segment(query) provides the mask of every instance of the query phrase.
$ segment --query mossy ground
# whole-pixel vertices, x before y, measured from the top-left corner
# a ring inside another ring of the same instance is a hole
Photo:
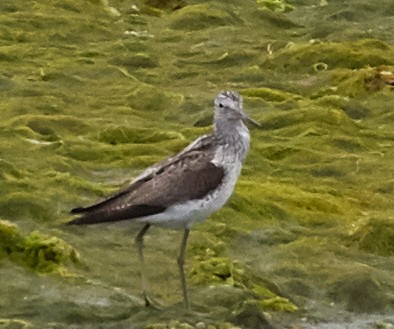
[[[1,221],[0,322],[6,327],[70,327],[91,327],[98,323],[119,328],[139,327],[210,328],[269,328],[268,320],[281,326],[295,327],[300,323],[352,319],[352,314],[390,314],[394,307],[393,254],[394,136],[393,95],[394,47],[392,43],[394,6],[390,0],[374,3],[366,0],[350,1],[347,6],[335,1],[235,1],[199,2],[189,1],[145,2],[51,0],[46,2],[18,1],[0,3],[0,93],[2,100],[0,107],[0,213]],[[263,127],[251,128],[252,147],[235,192],[227,206],[192,231],[188,251],[187,267],[192,305],[199,313],[186,313],[182,310],[176,262],[180,233],[153,228],[146,238],[146,262],[153,295],[166,303],[165,312],[146,309],[133,295],[139,294],[139,266],[131,237],[139,228],[125,225],[82,228],[64,228],[71,207],[88,204],[126,184],[145,167],[184,148],[192,139],[211,130],[213,97],[220,89],[238,89],[245,98],[245,108]],[[73,277],[38,273],[74,273]],[[79,267],[74,268],[77,252],[81,255]]]
[[[0,258],[8,258],[19,264],[24,265],[33,270],[41,273],[64,272],[66,263],[77,263],[79,257],[75,250],[64,241],[55,237],[46,236],[36,231],[30,234],[25,236],[19,232],[18,227],[9,222],[0,220]]]

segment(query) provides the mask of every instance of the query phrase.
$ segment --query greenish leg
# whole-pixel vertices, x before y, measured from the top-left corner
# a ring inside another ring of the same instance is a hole
[[[180,274],[181,284],[183,294],[184,304],[187,309],[190,309],[188,298],[188,295],[186,281],[184,270],[184,266],[186,250],[187,241],[190,231],[191,230],[185,229],[183,237],[180,248],[180,252],[179,256],[177,260],[178,265]]]
[[[135,239],[135,243],[138,253],[140,261],[141,267],[140,274],[141,278],[141,282],[144,300],[145,300],[145,304],[146,306],[150,306],[151,304],[149,300],[148,295],[149,285],[145,275],[144,255],[143,254],[143,241],[144,235],[148,230],[150,226],[150,224],[146,224],[139,232],[136,236]]]

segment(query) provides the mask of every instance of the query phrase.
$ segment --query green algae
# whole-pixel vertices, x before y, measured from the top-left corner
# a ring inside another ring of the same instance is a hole
[[[378,91],[387,87],[377,69],[375,68],[364,68],[366,69],[354,70],[336,70],[331,76],[332,80],[337,81],[337,86],[338,90],[336,94],[353,97],[360,96],[366,93],[370,93]]]
[[[189,31],[199,30],[207,28],[211,28],[215,26],[221,26],[235,23],[240,22],[239,18],[232,14],[214,6],[207,4],[195,4],[187,6],[176,11],[171,15],[171,21],[169,25],[171,29],[186,29]]]
[[[384,256],[394,256],[394,225],[392,219],[377,219],[373,218],[366,220],[360,222],[352,231],[349,237],[352,245],[354,245],[361,250],[368,252],[373,253]]]
[[[269,290],[266,286],[262,285],[256,285],[251,289],[256,295],[255,301],[256,299],[259,306],[262,311],[267,312],[288,312],[292,313],[298,311],[299,307],[292,301]]]
[[[274,220],[291,220],[296,218],[301,222],[309,223],[309,225],[317,225],[331,221],[328,219],[335,220],[336,215],[348,215],[352,214],[356,215],[360,213],[357,208],[346,196],[336,195],[329,191],[324,189],[320,191],[307,191],[295,186],[291,183],[280,183],[269,181],[256,184],[251,182],[240,187],[240,191],[244,191],[245,195],[253,195],[255,201],[263,205],[260,210],[261,214],[257,211],[251,218],[258,218],[262,214]],[[286,208],[282,203],[286,198]],[[264,189],[264,194],[258,192]]]
[[[175,320],[170,320],[172,321],[159,323],[150,324],[145,327],[145,329],[239,329],[241,328],[230,323],[221,323],[217,324],[211,323],[207,324],[201,321],[196,323],[195,325],[191,325],[190,323],[177,321]]]
[[[3,198],[0,202],[0,210],[3,216],[10,218],[27,218],[31,216],[37,220],[46,220],[50,218],[53,213],[52,211],[47,209],[46,204],[38,197],[31,197],[30,193],[19,191],[21,192],[14,192],[7,194],[7,197]]]
[[[45,273],[57,271],[61,271],[65,264],[69,262],[74,263],[78,262],[78,255],[75,250],[62,240],[58,238],[45,236],[38,232],[33,232],[26,237],[24,243],[24,257],[28,266],[36,271]]]
[[[128,96],[128,100],[131,107],[138,108],[140,112],[149,111],[150,116],[152,111],[167,111],[172,108],[176,108],[183,100],[183,96],[177,93],[168,92],[163,90],[159,90],[151,85],[143,85],[134,89]]]
[[[350,311],[358,313],[362,313],[374,311],[383,311],[390,303],[388,296],[382,287],[379,281],[366,271],[359,271],[356,275],[348,273],[345,273],[335,280],[329,293],[333,300],[340,303],[344,303],[346,308]]]
[[[243,270],[239,268],[237,262],[231,260],[225,257],[219,257],[211,256],[205,259],[201,259],[197,257],[195,260],[195,265],[191,272],[192,280],[197,284],[213,284],[217,283],[224,284],[232,286],[240,286],[240,279],[243,273]]]
[[[173,320],[166,323],[157,323],[148,325],[144,328],[149,329],[164,329],[168,328],[175,329],[191,329],[195,328],[195,327],[187,323],[183,323],[175,320]]]
[[[102,131],[99,132],[99,136],[98,141],[108,143],[113,145],[125,143],[145,144],[162,142],[164,139],[167,143],[169,140],[184,139],[182,135],[176,132],[168,131],[158,131],[157,129],[143,128],[133,128],[127,127],[117,126],[112,128],[110,127],[106,128]]]
[[[0,159],[0,169],[1,175],[4,180],[9,180],[14,179],[21,178],[23,174],[19,171],[10,163],[2,159]]]
[[[268,27],[270,30],[276,28],[282,31],[286,29],[296,29],[302,27],[286,15],[282,14],[280,10],[276,11],[272,11],[271,9],[263,8],[262,9],[260,5],[256,11],[257,16],[261,21],[262,25],[269,23]],[[271,49],[268,45],[266,49]]]
[[[145,0],[144,3],[149,6],[156,8],[168,10],[172,11],[177,10],[186,6],[188,4],[183,0]]]
[[[3,329],[28,329],[33,327],[32,324],[26,321],[17,319],[1,319],[0,317],[0,328]]]
[[[148,54],[140,52],[141,53],[133,53],[129,55],[130,54],[121,56],[123,57],[118,56],[113,59],[112,63],[116,65],[122,66],[130,70],[137,68],[145,68],[154,67],[158,66],[158,60],[153,58]]]
[[[258,5],[269,9],[274,11],[285,12],[290,11],[295,8],[294,7],[285,1],[281,0],[256,0]]]
[[[67,264],[78,262],[79,257],[76,251],[64,241],[58,238],[44,235],[36,231],[24,236],[19,230],[17,226],[7,221],[0,220],[0,249],[2,258],[6,257],[17,263],[40,273],[66,273]]]
[[[85,267],[78,270],[83,282],[65,282],[60,294],[66,302],[50,298],[35,286],[57,287],[45,278],[38,284],[6,261],[39,271],[55,271],[73,262],[62,258],[59,241],[42,233],[24,235],[17,230],[8,245],[11,250],[30,248],[32,252],[14,252],[2,259],[10,278],[17,277],[21,283],[30,281],[22,292],[16,284],[3,289],[6,300],[0,300],[7,319],[35,305],[32,326],[40,327],[51,321],[76,326],[74,312],[83,324],[123,327],[146,327],[147,321],[166,327],[187,325],[197,327],[201,321],[209,328],[235,327],[256,328],[263,324],[247,322],[252,318],[259,320],[263,309],[273,320],[291,327],[297,322],[331,321],[333,309],[337,321],[353,317],[348,312],[390,312],[392,283],[392,201],[394,190],[391,178],[393,159],[393,92],[380,72],[393,70],[392,23],[389,16],[393,9],[391,2],[350,1],[346,9],[339,2],[293,1],[270,1],[280,11],[287,2],[295,7],[289,12],[282,13],[261,8],[255,0],[211,3],[195,1],[176,11],[177,1],[161,6],[165,2],[77,1],[22,2],[0,3],[1,27],[0,63],[3,69],[0,78],[1,108],[0,147],[0,216],[18,224],[21,230],[36,229],[44,225],[53,228],[68,220],[71,207],[88,204],[126,184],[144,168],[180,150],[190,141],[211,129],[213,96],[220,89],[238,89],[245,97],[245,109],[263,125],[262,129],[251,129],[252,146],[236,191],[226,207],[192,232],[188,249],[188,281],[193,308],[213,314],[210,322],[192,313],[184,320],[179,309],[181,298],[175,264],[179,237],[177,232],[155,230],[147,236],[147,268],[152,286],[152,295],[160,297],[167,305],[161,314],[142,308],[125,310],[123,298],[105,298],[115,289],[137,294],[139,290],[138,265],[128,230],[104,226],[62,230],[55,233],[82,254]],[[85,285],[96,281],[95,290],[109,286],[97,299]],[[101,309],[88,306],[95,302],[109,305],[102,317]],[[256,311],[236,307],[244,302],[255,305]],[[358,293],[371,302],[356,301]],[[8,301],[14,296],[25,304]],[[237,313],[236,317],[225,317],[223,313]],[[80,304],[72,303],[76,294]]]
[[[291,44],[264,62],[263,67],[270,69],[274,68],[277,70],[288,70],[301,73],[308,72],[313,73],[314,67],[317,63],[323,63],[327,65],[327,71],[336,68],[361,69],[367,66],[376,67],[382,65],[393,65],[394,63],[392,55],[394,50],[390,44],[377,40],[366,39],[358,41],[338,43],[330,42],[313,42],[308,44],[300,45]]]
[[[288,299],[280,296],[268,288],[266,283],[257,278],[249,268],[245,268],[236,260],[232,260],[227,257],[223,256],[225,252],[223,244],[219,244],[220,248],[216,243],[216,248],[212,249],[208,248],[204,250],[199,250],[199,255],[194,258],[194,265],[190,272],[191,279],[195,284],[204,285],[217,285],[234,287],[245,291],[250,297],[247,299],[251,301],[257,300],[261,310],[266,311],[295,312],[299,308]],[[196,251],[195,243],[193,243],[193,249]]]
[[[300,96],[293,94],[284,92],[279,90],[275,90],[267,88],[256,88],[254,89],[245,89],[241,91],[243,95],[244,95],[248,97],[256,97],[264,99],[265,101],[274,102],[281,102],[295,100],[300,99]]]

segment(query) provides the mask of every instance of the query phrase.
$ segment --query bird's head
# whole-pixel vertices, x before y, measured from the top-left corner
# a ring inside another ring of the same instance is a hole
[[[252,123],[258,126],[260,125],[252,119],[243,109],[243,98],[238,92],[234,91],[221,91],[216,97],[214,101],[215,115],[215,122],[220,121],[239,121],[244,120]]]

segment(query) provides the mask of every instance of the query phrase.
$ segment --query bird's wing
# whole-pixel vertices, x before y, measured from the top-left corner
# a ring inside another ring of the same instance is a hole
[[[206,138],[203,142],[192,144],[176,156],[172,158],[168,159],[157,165],[149,168],[143,173],[126,189],[103,201],[86,208],[77,208],[72,210],[72,213],[79,213],[82,215],[68,224],[91,224],[95,223],[116,221],[147,216],[162,212],[168,207],[174,204],[181,203],[191,199],[197,199],[201,198],[215,188],[221,183],[224,176],[224,169],[212,162],[215,152],[215,146]]]
[[[214,143],[214,135],[209,134],[201,136],[191,143],[176,155],[168,158],[156,164],[151,166],[146,169],[138,176],[132,181],[130,188],[132,188],[132,185],[147,178],[166,167],[177,161],[186,154],[192,151],[201,151],[209,149],[213,147]]]

